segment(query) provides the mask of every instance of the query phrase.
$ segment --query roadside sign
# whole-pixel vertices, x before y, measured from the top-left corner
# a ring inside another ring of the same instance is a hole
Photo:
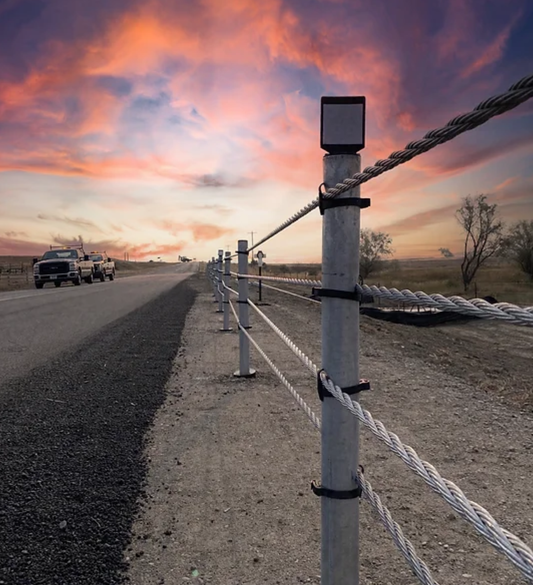
[[[258,251],[256,255],[256,257],[258,261],[258,265],[260,268],[263,264],[263,258],[266,258],[266,253],[265,255],[262,251]]]

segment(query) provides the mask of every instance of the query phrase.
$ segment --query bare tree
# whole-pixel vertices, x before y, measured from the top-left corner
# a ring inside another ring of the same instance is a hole
[[[361,229],[360,244],[360,267],[359,272],[362,283],[373,272],[375,272],[377,268],[382,261],[384,256],[389,256],[393,254],[392,243],[392,239],[388,234],[381,232],[375,232],[368,228]]]
[[[518,264],[524,273],[533,279],[533,220],[523,220],[514,224],[510,229],[504,240],[504,254]]]
[[[447,248],[439,248],[439,251],[444,258],[453,258],[454,256],[454,254]]]
[[[479,268],[502,250],[503,236],[503,223],[498,217],[497,204],[488,204],[486,194],[481,194],[474,197],[468,196],[464,198],[461,206],[456,212],[456,218],[465,231],[464,252],[461,270],[464,291],[467,291]]]

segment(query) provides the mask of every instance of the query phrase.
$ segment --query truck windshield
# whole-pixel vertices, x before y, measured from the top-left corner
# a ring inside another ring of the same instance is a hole
[[[51,250],[44,253],[42,260],[55,259],[77,259],[78,255],[76,250]]]
[[[90,260],[91,260],[94,262],[103,261],[103,259],[102,255],[98,254],[93,254],[89,256]]]

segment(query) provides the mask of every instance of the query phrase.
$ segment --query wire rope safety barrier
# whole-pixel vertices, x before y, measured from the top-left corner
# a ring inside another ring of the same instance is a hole
[[[257,373],[250,366],[250,344],[258,352],[320,433],[322,466],[321,484],[312,483],[312,489],[321,499],[321,581],[323,585],[359,585],[359,502],[362,497],[372,506],[416,577],[426,585],[437,584],[428,568],[367,479],[359,462],[359,426],[363,425],[395,454],[482,537],[514,565],[526,582],[533,584],[533,551],[522,539],[503,528],[487,510],[467,497],[457,485],[441,476],[439,472],[359,404],[360,393],[370,390],[370,382],[359,378],[359,305],[365,295],[414,306],[425,307],[523,326],[533,326],[533,307],[521,307],[508,303],[491,304],[482,299],[469,299],[359,284],[360,213],[372,203],[360,195],[360,185],[484,123],[533,97],[533,75],[529,75],[511,86],[508,91],[483,101],[470,112],[453,118],[446,124],[362,171],[359,152],[364,146],[365,97],[323,97],[321,101],[321,146],[327,153],[323,159],[323,182],[318,190],[320,195],[249,248],[246,239],[238,242],[238,271],[232,273],[230,252],[223,258],[223,250],[207,264],[206,273],[213,286],[215,300],[224,316],[222,331],[229,331],[230,310],[239,329],[239,368],[234,375],[251,378]],[[248,274],[248,254],[318,207],[322,216],[322,281]],[[321,305],[321,367],[317,366],[249,297],[248,283],[257,281],[310,287],[314,290],[311,298],[268,284],[262,286]],[[249,309],[270,328],[297,357],[316,381],[322,408],[321,417],[317,416],[249,332]],[[238,291],[230,287],[230,278],[237,279]],[[230,299],[237,296],[238,311]]]

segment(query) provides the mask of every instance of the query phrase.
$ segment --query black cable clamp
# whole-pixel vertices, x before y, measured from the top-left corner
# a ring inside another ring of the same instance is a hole
[[[356,206],[362,209],[370,207],[372,201],[368,198],[353,197],[343,198],[325,198],[324,196],[325,192],[321,188],[326,185],[323,183],[319,186],[318,193],[320,215],[323,215],[325,210],[331,208],[349,206]]]
[[[236,300],[236,303],[241,304],[248,304],[248,301],[242,300]]]
[[[338,298],[356,301],[361,302],[363,297],[360,292],[356,288],[352,291],[345,291],[320,287],[321,288],[316,288],[312,287],[312,296],[321,297]]]
[[[357,479],[356,481],[357,487],[351,490],[336,490],[330,489],[320,485],[315,482],[311,482],[311,488],[314,494],[318,496],[325,497],[332,499],[343,500],[350,499],[354,499],[362,496],[362,487]]]
[[[361,391],[365,391],[370,390],[370,381],[366,379],[361,379],[359,384],[345,388],[341,388],[342,392],[351,396],[360,393]],[[325,397],[332,397],[332,395],[327,389],[322,382],[320,374],[326,370],[322,369],[317,373],[317,389],[320,400],[323,401]]]

